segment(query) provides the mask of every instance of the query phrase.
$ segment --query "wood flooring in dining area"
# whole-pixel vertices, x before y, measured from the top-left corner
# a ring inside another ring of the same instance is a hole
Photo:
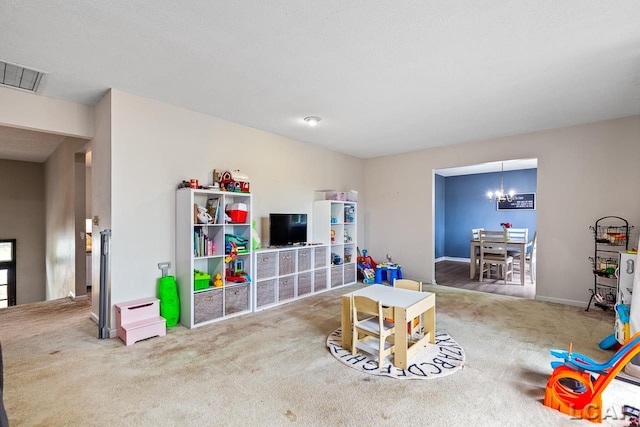
[[[469,271],[470,267],[469,262],[444,260],[435,263],[435,271],[436,283],[439,285],[490,293],[499,294],[530,299],[534,299],[536,292],[536,285],[531,283],[531,279],[527,271],[524,286],[520,285],[520,279],[519,272],[514,272],[513,281],[508,281],[506,285],[502,279],[498,280],[494,278],[490,279],[485,278],[479,283],[477,273],[474,279],[469,279]]]

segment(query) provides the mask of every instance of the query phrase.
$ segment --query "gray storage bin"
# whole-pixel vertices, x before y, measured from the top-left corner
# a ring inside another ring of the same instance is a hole
[[[244,284],[234,285],[225,285],[225,314],[227,315],[242,311],[250,310],[249,295],[249,283]]]
[[[275,303],[275,299],[276,279],[261,281],[257,283],[256,296],[256,304],[257,308]]]
[[[311,279],[312,277],[311,272],[306,272],[298,274],[297,281],[297,292],[298,296],[299,296],[311,293],[312,289],[312,283]]]
[[[256,272],[257,270],[256,278],[257,280],[276,276],[276,272],[278,253],[276,252],[258,252],[256,256]]]
[[[322,291],[327,289],[327,270],[328,269],[324,268],[323,269],[315,270],[314,273],[314,292]]]
[[[206,291],[198,292],[194,294],[194,324],[205,322],[223,316],[223,300],[222,289],[213,289]]]
[[[284,250],[279,253],[279,276],[282,276],[295,273],[296,254],[296,250]]]
[[[305,249],[298,249],[298,265],[297,270],[298,272],[307,271],[311,269],[311,260],[312,248],[307,248]]]
[[[278,284],[279,288],[278,292],[278,301],[281,301],[293,298],[295,293],[295,276],[288,276],[279,278],[279,282]]]
[[[335,266],[331,268],[331,288],[335,287],[340,286],[343,284],[343,267],[344,266],[340,265],[339,266]]]
[[[318,268],[327,266],[327,248],[328,247],[325,246],[321,247],[314,248],[314,268]]]

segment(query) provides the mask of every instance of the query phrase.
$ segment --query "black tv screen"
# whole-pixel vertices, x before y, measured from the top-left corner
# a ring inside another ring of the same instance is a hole
[[[270,219],[269,234],[271,246],[283,246],[304,243],[307,241],[307,214],[288,214],[270,213]]]

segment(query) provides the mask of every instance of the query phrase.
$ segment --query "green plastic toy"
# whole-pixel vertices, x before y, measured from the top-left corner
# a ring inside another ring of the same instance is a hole
[[[180,307],[176,281],[174,276],[164,276],[159,279],[159,287],[158,291],[160,302],[160,315],[166,319],[166,324],[167,328],[175,326],[178,323],[180,311]]]

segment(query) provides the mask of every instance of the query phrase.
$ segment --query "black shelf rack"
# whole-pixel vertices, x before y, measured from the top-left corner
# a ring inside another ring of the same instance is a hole
[[[626,219],[616,216],[606,216],[597,220],[594,225],[588,228],[593,232],[594,242],[594,255],[590,258],[594,277],[593,288],[590,289],[591,295],[585,311],[589,311],[592,304],[605,310],[613,309],[616,303],[617,285],[616,271],[618,267],[619,252],[628,249],[630,227]]]

